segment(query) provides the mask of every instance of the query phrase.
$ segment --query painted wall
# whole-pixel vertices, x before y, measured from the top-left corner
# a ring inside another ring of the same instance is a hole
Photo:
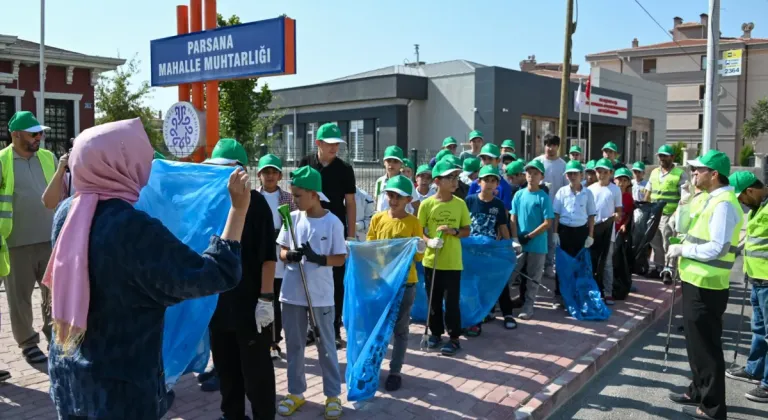
[[[445,137],[452,136],[460,143],[465,143],[469,134],[474,128],[475,84],[475,74],[470,74],[433,78],[428,80],[427,101],[413,101],[410,107],[409,118],[410,132],[414,135],[409,135],[410,144],[412,148],[435,150],[440,148],[442,141]]]

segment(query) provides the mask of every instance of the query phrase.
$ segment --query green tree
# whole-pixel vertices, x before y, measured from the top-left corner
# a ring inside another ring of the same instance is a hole
[[[139,68],[140,62],[135,57],[112,72],[101,75],[95,89],[96,124],[100,124],[127,119],[140,118],[148,134],[153,147],[162,153],[167,153],[161,132],[153,123],[157,113],[149,107],[145,105],[145,101],[151,98],[150,93],[151,88],[148,81],[143,81],[137,86],[133,86],[132,79],[140,73]]]
[[[742,129],[742,135],[743,139],[750,140],[756,139],[760,135],[768,132],[768,98],[765,98],[758,101],[751,109],[751,117],[744,122]]]
[[[678,164],[682,164],[683,153],[687,145],[683,142],[679,142],[677,143],[672,145],[673,153],[673,161]]]

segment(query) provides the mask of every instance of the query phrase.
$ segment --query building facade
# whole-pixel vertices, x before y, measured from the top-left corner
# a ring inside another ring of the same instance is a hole
[[[60,155],[68,150],[69,140],[78,135],[81,131],[94,125],[95,119],[94,87],[101,72],[110,71],[126,62],[122,59],[92,56],[47,46],[45,50],[45,76],[44,105],[41,100],[39,70],[39,44],[23,40],[14,36],[0,35],[0,148],[10,144],[10,134],[8,130],[8,121],[17,110],[31,111],[44,120],[44,124],[52,128],[46,135],[46,147]]]
[[[642,46],[635,37],[629,48],[586,55],[586,59],[593,69],[600,68],[662,84],[667,86],[666,111],[667,115],[666,142],[671,143],[683,142],[692,147],[700,146],[703,126],[703,102],[705,90],[707,30],[709,21],[707,14],[701,14],[698,22],[685,22],[677,16],[673,20],[673,27],[670,31],[674,41]],[[744,144],[741,134],[741,128],[745,120],[750,117],[750,108],[760,99],[768,97],[768,39],[751,37],[754,23],[744,23],[742,27],[742,35],[737,37],[720,37],[720,52],[732,50],[742,51],[741,75],[719,77],[720,87],[717,93],[719,101],[717,121],[717,143],[716,148],[728,154],[735,160]],[[768,151],[767,135],[756,141],[756,150],[763,152]]]

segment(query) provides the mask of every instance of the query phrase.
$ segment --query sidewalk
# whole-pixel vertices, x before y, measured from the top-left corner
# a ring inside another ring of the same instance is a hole
[[[635,278],[638,292],[614,306],[611,318],[605,322],[580,322],[564,316],[564,312],[552,309],[552,298],[540,296],[534,321],[519,321],[518,330],[505,331],[500,320],[484,325],[481,337],[462,340],[463,350],[453,359],[433,353],[423,353],[417,348],[425,327],[412,324],[410,345],[403,370],[403,388],[392,395],[380,391],[374,400],[360,404],[348,403],[343,395],[345,419],[381,419],[390,418],[400,420],[433,418],[450,419],[466,418],[485,419],[544,418],[571,396],[670,306],[671,291],[659,282]],[[0,368],[10,370],[13,376],[8,382],[0,385],[0,419],[55,419],[56,415],[49,397],[47,375],[24,362],[11,334],[5,293],[0,292],[0,308],[3,324],[0,334]],[[200,391],[194,377],[186,376],[176,387],[177,397],[168,419],[219,419],[219,393],[206,394]],[[305,395],[308,401],[293,417],[299,419],[322,418],[324,400],[315,347],[309,349],[307,357],[309,390]],[[275,363],[279,399],[287,391],[285,365],[283,361]],[[340,350],[339,361],[343,372],[346,367],[346,353]],[[381,391],[387,372],[388,360],[382,366]],[[39,318],[39,292],[35,291],[35,313]],[[553,280],[547,279],[547,285],[553,289]]]

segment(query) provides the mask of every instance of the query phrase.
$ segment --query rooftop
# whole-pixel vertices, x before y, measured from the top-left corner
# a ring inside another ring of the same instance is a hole
[[[417,76],[432,78],[474,73],[475,69],[487,66],[477,63],[462,59],[417,65],[416,64],[396,65],[381,68],[339,78],[327,82],[334,82],[345,81],[373,77],[399,74]]]
[[[704,39],[684,39],[686,40],[673,41],[628,48],[613,50],[591,54],[588,54],[587,57],[609,56],[624,52],[629,52],[662,49],[679,47],[687,47],[706,46],[708,40]],[[768,38],[764,38],[720,37],[720,44],[733,44],[742,43],[747,45],[762,44],[768,43]]]
[[[89,67],[111,69],[125,63],[126,59],[99,56],[89,55],[48,45],[45,45],[46,61],[56,64],[57,61],[73,62],[83,67]],[[32,41],[21,39],[15,36],[0,34],[0,58],[9,59],[17,59],[29,62],[37,62],[39,59],[40,44]]]

